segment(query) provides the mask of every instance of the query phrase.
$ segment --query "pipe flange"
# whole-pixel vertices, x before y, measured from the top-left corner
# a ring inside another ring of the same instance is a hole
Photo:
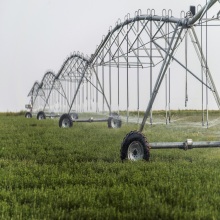
[[[193,141],[192,139],[187,139],[184,143],[184,150],[192,149]]]

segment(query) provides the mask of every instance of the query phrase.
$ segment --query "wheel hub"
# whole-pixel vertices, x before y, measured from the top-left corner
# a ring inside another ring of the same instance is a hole
[[[134,141],[129,145],[128,150],[128,159],[129,159],[134,161],[143,159],[144,155],[143,148],[140,142],[136,141]]]
[[[64,119],[62,123],[62,127],[66,128],[70,127],[70,123],[68,119]]]
[[[115,128],[117,125],[117,123],[115,119],[112,119],[111,125],[112,123],[112,128]]]
[[[43,114],[42,116],[41,114],[39,117],[39,120],[43,120],[44,118]]]

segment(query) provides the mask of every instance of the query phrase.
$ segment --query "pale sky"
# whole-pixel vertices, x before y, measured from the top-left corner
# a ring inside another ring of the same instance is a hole
[[[148,9],[155,9],[157,15],[162,15],[162,9],[172,9],[174,17],[180,17],[180,11],[188,11],[190,5],[204,5],[206,0],[138,0],[133,1],[129,0],[113,0],[109,1],[103,0],[86,0],[82,1],[70,0],[0,0],[0,104],[0,112],[25,110],[24,106],[29,102],[28,94],[35,81],[41,81],[42,77],[48,70],[52,70],[56,74],[68,56],[75,51],[79,51],[90,56],[95,50],[96,46],[100,44],[103,35],[106,35],[110,26],[114,26],[119,17],[124,21],[124,16],[129,12],[133,18],[135,11],[141,9],[143,14]],[[209,61],[211,61],[212,73],[217,87],[220,93],[220,70],[219,57],[220,45],[219,40],[220,32],[220,27],[211,30],[209,35],[216,35],[209,42],[210,47],[209,52]],[[213,14],[220,10],[220,4],[217,2],[213,7]],[[216,103],[210,103],[210,109],[216,109]],[[179,108],[178,103],[174,108]]]

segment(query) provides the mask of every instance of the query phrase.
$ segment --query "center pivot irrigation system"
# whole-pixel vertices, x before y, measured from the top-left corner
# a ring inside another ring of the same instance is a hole
[[[137,11],[132,19],[129,14],[125,16],[124,21],[118,20],[114,28],[110,27],[108,34],[104,36],[100,44],[95,51],[90,57],[84,55],[77,52],[68,57],[56,75],[50,71],[47,72],[40,83],[35,82],[29,94],[31,98],[30,103],[25,106],[31,110],[26,113],[25,117],[31,117],[36,114],[38,120],[47,118],[60,117],[59,122],[59,127],[71,127],[74,122],[101,122],[106,121],[111,128],[117,128],[121,127],[121,117],[118,112],[122,109],[126,109],[126,113],[125,120],[129,121],[129,109],[136,107],[138,114],[138,124],[139,122],[139,112],[143,107],[143,103],[149,102],[138,131],[131,131],[125,137],[121,145],[121,159],[137,160],[142,159],[149,160],[150,154],[150,147],[153,149],[160,149],[179,148],[186,149],[210,147],[220,147],[220,142],[194,142],[190,138],[182,143],[153,143],[149,144],[142,132],[148,118],[152,121],[152,108],[163,81],[165,81],[166,105],[166,115],[168,122],[170,119],[170,101],[171,67],[175,65],[179,66],[185,75],[185,102],[187,105],[188,99],[188,75],[196,80],[202,86],[202,108],[204,108],[204,94],[206,90],[206,101],[208,96],[207,91],[211,91],[219,109],[220,107],[220,99],[213,79],[207,63],[207,28],[209,24],[218,21],[220,12],[208,19],[207,12],[218,0],[206,1],[205,7],[199,6],[197,8],[191,5],[189,13],[181,12],[181,18],[172,17],[172,10],[162,10],[162,16],[155,15],[155,10],[148,10],[146,14],[142,14],[141,10]],[[87,113],[95,112],[104,114],[107,108],[109,117],[100,119],[79,119],[80,112]],[[199,65],[195,71],[190,68],[189,50],[190,46],[194,49]],[[203,41],[204,30],[206,34],[206,49],[203,48]],[[200,33],[200,37],[198,37],[198,28]]]
[[[93,69],[89,67],[89,58],[79,53],[75,53],[66,59],[58,73],[56,75],[49,70],[44,76],[41,83],[35,82],[31,90],[28,95],[31,99],[30,104],[25,106],[31,110],[26,113],[25,117],[30,118],[33,114],[36,115],[38,120],[46,119],[46,117],[52,118],[56,117],[60,117],[59,124],[60,127],[72,127],[73,122],[101,122],[105,121],[108,123],[108,127],[115,128],[121,126],[121,120],[117,113],[111,113],[110,107],[100,84],[101,89],[99,89],[97,83],[100,81],[96,80],[96,84],[94,84],[94,74]],[[84,120],[78,118],[78,112],[93,112],[94,94],[94,89],[102,94],[104,98],[104,102],[106,102],[110,113],[108,118],[100,119],[95,119],[91,118]],[[69,113],[61,114],[65,112]]]

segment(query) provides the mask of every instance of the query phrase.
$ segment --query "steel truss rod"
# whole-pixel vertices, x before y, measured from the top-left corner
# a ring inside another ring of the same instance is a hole
[[[124,37],[118,47],[118,48],[113,56],[114,58],[114,56],[117,52],[117,51],[121,46],[125,40],[129,32],[135,23],[134,21],[130,28],[129,31],[128,29]],[[110,51],[113,44],[114,44],[117,37],[120,33],[122,30],[123,28],[123,26],[118,34],[115,38],[113,42],[111,43],[110,44],[109,48],[103,57],[103,61],[106,56]],[[110,39],[113,34],[113,32],[109,38]]]
[[[205,83],[195,75],[192,71],[187,68],[186,67],[186,66],[176,59],[173,55],[169,55],[172,59],[173,60],[175,61],[186,70],[188,71],[186,72],[188,72],[199,81],[204,85],[211,90],[213,89]],[[158,44],[154,42],[156,44],[157,44],[158,47],[161,47],[159,48],[165,52],[167,51]]]
[[[84,78],[84,77],[86,74],[89,64],[87,61],[86,63],[83,70],[81,74],[81,78],[80,79],[77,87],[72,101],[70,105],[70,107],[68,113],[69,114],[75,101],[77,95],[80,88],[82,82]]]
[[[76,96],[78,93],[82,82],[85,77],[87,71],[89,67],[89,63],[87,62],[83,69],[82,74],[80,79],[75,93],[71,104],[70,103],[70,108],[68,114],[69,114],[72,108],[74,101],[75,103]],[[102,87],[96,72],[93,66],[90,68],[92,68],[98,81],[99,87],[100,85],[101,93],[102,93],[107,105],[109,109],[110,114],[111,113],[111,109],[104,93],[104,91]]]
[[[107,100],[106,96],[105,95],[104,90],[101,84],[97,73],[94,67],[95,66],[90,67],[94,70],[93,71],[95,74],[98,84],[99,85],[102,92],[103,97],[107,105],[109,110],[109,114],[111,115],[111,107]]]
[[[140,36],[147,25],[149,21],[147,21],[143,26],[143,24],[142,22],[143,27],[142,28],[140,31],[137,31],[136,37],[130,47],[129,51],[130,51],[132,47],[133,47],[137,40],[140,40],[139,37],[140,39]],[[145,20],[144,19],[144,21],[145,21]]]
[[[44,78],[43,79],[41,84],[42,84],[43,87],[44,85],[43,86],[45,79],[47,79],[48,74],[51,74],[48,76],[51,76],[52,74],[53,80],[52,78],[50,82],[49,80],[49,84],[47,80],[47,86],[48,84],[52,86],[48,87],[48,90],[50,90],[46,98],[45,103],[43,108],[43,112],[48,104],[49,107],[49,102],[48,102],[51,92],[52,92],[55,80],[55,75],[53,73],[49,72],[47,73],[46,73]]]
[[[200,46],[199,41],[195,31],[194,27],[192,27],[189,32],[190,36],[194,46],[197,53],[198,54],[200,54],[200,57],[198,58],[202,58],[199,60],[202,61],[202,66],[205,67],[206,67],[207,77],[209,83],[212,88],[211,91],[212,91],[217,104],[219,109],[220,109],[220,98],[216,87],[213,79],[209,68],[208,68],[206,59],[203,53],[203,51],[201,45]],[[194,36],[194,40],[193,38]]]
[[[37,99],[37,97],[40,97],[45,101],[42,97],[42,95],[38,96],[38,94],[40,90],[39,88],[37,92],[37,93],[33,101],[33,106],[31,107],[33,107]],[[42,92],[44,93],[43,90]],[[45,94],[44,95],[45,97]]]
[[[40,90],[40,86],[38,82],[35,82],[32,88],[28,94],[28,96],[31,96],[31,100],[32,108],[33,110],[33,107],[38,96]]]
[[[77,54],[75,54],[71,56],[65,61],[57,75],[55,77],[53,81],[52,87],[48,95],[46,103],[44,107],[45,110],[45,108],[48,103],[48,101],[50,97],[52,90],[55,89],[54,86],[56,82],[59,82],[59,90],[57,88],[56,90],[67,102],[67,104],[71,111],[70,103],[63,87],[62,83],[59,81],[62,81],[61,77],[63,77],[69,67],[71,72],[75,66],[76,65],[78,65],[77,70],[78,71],[80,66],[83,66],[83,62],[87,62],[87,60],[83,57]],[[71,65],[75,60],[74,65],[71,66]],[[61,87],[62,92],[59,91],[60,89]],[[65,77],[64,80],[66,82],[69,80],[65,80]],[[80,74],[79,75],[80,77]]]
[[[117,65],[118,65],[115,60],[116,59],[113,59],[113,56],[111,52],[111,47],[110,45],[107,49],[108,44],[107,46],[107,43],[103,49],[103,53],[105,48],[106,50],[110,51],[107,53],[106,51],[106,55],[103,57],[102,58],[100,63],[103,65],[106,63],[109,63],[109,67],[111,63],[111,61],[112,59],[117,67]],[[111,58],[110,60],[109,58],[107,62],[104,62],[104,60],[105,56],[109,53],[109,55]],[[111,38],[110,37],[109,42],[111,42]],[[113,37],[113,34],[112,35]]]
[[[67,66],[65,65],[62,71],[63,72],[62,75],[65,75],[66,72],[66,73],[68,68],[70,68],[71,71],[72,71],[74,66],[77,64],[80,59],[80,57],[76,57],[75,62],[73,65],[71,65],[73,61],[73,59],[71,59],[70,63]],[[64,70],[64,68],[66,69]],[[64,72],[63,71],[64,70]],[[66,68],[65,67],[66,67]]]
[[[53,83],[51,90],[50,90],[46,100],[45,103],[44,107],[43,108],[43,112],[48,104],[49,106],[49,102],[48,101],[50,96],[53,89],[53,85],[54,85]]]
[[[103,53],[100,52],[100,56],[102,53],[102,58],[100,58],[101,60],[101,65],[103,65],[107,63],[108,65],[112,65],[111,64],[110,60],[109,60],[105,62],[104,63],[104,58],[106,57],[107,53],[107,51],[105,55],[104,54],[104,49],[106,48],[109,52],[109,53],[111,56],[111,60],[113,60],[115,64],[115,66],[118,66],[119,64],[119,60],[117,64],[116,60],[119,56],[116,57],[115,54],[112,54],[111,50],[111,46],[112,48],[113,44],[107,48],[108,45],[106,40],[106,45],[102,48]],[[119,38],[119,36],[120,32],[123,36],[123,32],[122,31],[124,27],[123,25],[116,37],[114,36],[114,33],[113,32],[111,36],[113,36],[116,38],[114,40],[115,41],[113,41],[116,46],[117,46],[118,50],[119,51],[120,51],[122,55],[120,57],[124,58],[126,64],[127,60],[126,62],[126,58],[125,54],[127,53],[124,53],[122,48],[118,45],[120,44],[118,40],[117,42],[116,39],[117,38]],[[109,39],[109,43],[111,41],[110,37]],[[100,57],[99,55],[98,57]]]
[[[52,72],[48,71],[43,77],[43,78],[40,84],[39,85],[39,90],[41,89],[43,94],[44,98],[43,98],[40,96],[43,100],[45,103],[43,109],[44,109],[47,104],[48,104],[49,107],[48,101],[47,103],[48,99],[48,93],[46,97],[45,90],[49,90],[51,89],[51,85],[53,85],[53,82],[55,78],[55,74]]]
[[[95,59],[106,43],[112,34],[113,33],[119,29],[123,28],[122,27],[127,25],[133,22],[144,20],[151,20],[176,23],[179,23],[180,27],[182,25],[186,25],[185,19],[181,19],[172,17],[167,18],[167,17],[160,16],[154,15],[155,16],[149,15],[139,15],[141,16],[137,16],[134,18],[130,18],[126,20],[122,23],[117,25],[116,26],[112,31],[109,31],[109,32],[101,43],[98,47],[93,55],[88,62],[93,63]]]
[[[86,77],[85,76],[86,81],[90,83],[93,87],[94,88],[100,93],[103,94],[101,90],[99,89],[97,85],[96,85],[90,80]]]
[[[70,107],[70,104],[67,96],[62,84],[60,83],[62,91],[63,91],[63,95],[60,93],[66,100],[69,107]]]
[[[65,74],[66,70],[64,70],[66,66],[67,63],[68,65],[68,61],[69,61],[74,58],[75,60],[76,58],[76,62],[74,63],[74,67],[77,63],[79,59],[81,62],[88,62],[88,60],[82,56],[78,54],[74,54],[72,55],[68,58],[67,59],[63,64],[60,70],[56,76],[56,79],[60,79],[63,71],[64,71]],[[71,60],[71,62],[70,65],[72,62]]]
[[[140,48],[144,48],[143,49],[147,55],[149,58],[150,56],[150,61],[152,67],[152,65],[155,66],[155,65],[152,58],[153,57],[151,53],[152,53],[153,48],[150,49],[151,52],[149,54],[148,50],[145,45],[146,45],[146,42],[145,44],[140,36],[139,39],[139,40],[141,44],[141,46],[137,45],[139,46],[137,48],[133,48],[132,50],[131,49],[133,46],[133,44],[129,50],[131,50],[132,51],[136,50]],[[149,37],[150,37],[151,41],[150,39],[150,44],[151,44],[156,34],[153,37],[152,34],[152,20],[150,20],[150,30],[149,31],[149,27],[147,31],[146,29],[146,26],[149,22],[149,21],[145,23],[147,24],[145,25],[143,25],[143,21],[140,21],[140,22],[143,26],[143,31],[144,29]],[[157,56],[160,57],[164,58],[161,52],[156,47],[155,50],[157,50],[160,55],[161,56]],[[141,32],[142,34],[142,31]],[[136,39],[135,40],[136,42]]]
[[[138,49],[133,49],[132,51],[131,47],[132,49],[132,44],[129,39],[127,39],[128,43],[128,44],[130,48],[128,49],[129,53],[132,52],[133,52],[135,56],[133,56],[133,57],[137,58],[141,66],[143,67],[142,63],[141,65],[140,57],[141,57],[143,56],[139,56],[136,51]],[[135,27],[135,25],[133,28],[133,25],[131,30],[136,36],[137,31]],[[149,58],[149,54],[145,46],[143,46],[144,51],[145,51]],[[131,55],[128,57],[132,57]],[[149,61],[152,62],[152,61],[153,60]],[[140,40],[141,42],[141,37]]]
[[[181,27],[181,29],[177,36],[176,41],[175,40],[174,42],[177,31],[180,26],[179,23],[177,23],[170,43],[169,42],[169,47],[166,53],[165,59],[164,60],[159,74],[153,90],[152,95],[149,102],[141,125],[139,131],[142,132],[144,128],[145,124],[151,110],[156,97],[159,89],[162,82],[167,69],[169,65],[173,54],[175,50],[172,50],[172,45],[174,44],[174,46],[173,48],[176,48],[176,46],[180,38],[181,34],[183,30],[183,27]]]

